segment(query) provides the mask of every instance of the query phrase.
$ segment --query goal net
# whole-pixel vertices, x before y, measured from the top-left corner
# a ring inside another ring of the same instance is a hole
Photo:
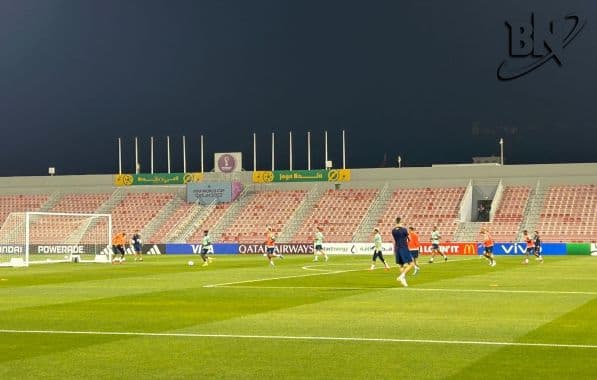
[[[110,263],[112,254],[111,245],[111,214],[87,214],[40,212],[16,212],[9,215],[0,228],[0,266],[27,266],[40,263],[75,262],[101,262]]]

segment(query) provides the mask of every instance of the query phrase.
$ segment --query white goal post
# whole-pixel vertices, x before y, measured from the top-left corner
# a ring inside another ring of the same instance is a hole
[[[110,214],[96,214],[49,212],[14,212],[9,214],[0,227],[0,266],[29,266],[30,264],[68,262],[90,262],[111,263],[113,253],[111,248],[112,232],[112,220]]]

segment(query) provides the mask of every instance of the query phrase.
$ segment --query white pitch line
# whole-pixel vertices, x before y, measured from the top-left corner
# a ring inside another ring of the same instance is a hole
[[[332,271],[320,273],[313,273],[297,275],[276,277],[255,279],[251,280],[247,280],[234,282],[224,283],[205,285],[202,287],[209,288],[218,287],[222,287],[239,284],[242,284],[258,282],[275,280],[286,279],[307,277],[314,276],[318,276],[330,274],[334,274],[350,272],[358,271],[363,269],[356,270],[348,270]]]
[[[493,293],[516,294],[540,294],[563,295],[597,295],[597,292],[587,291],[566,291],[534,290],[509,290],[487,289],[469,289],[447,288],[421,288],[411,287],[405,288],[396,283],[396,286],[380,287],[351,287],[301,286],[254,286],[232,285],[221,286],[223,287],[245,289],[293,289],[348,290],[394,290],[420,292],[441,292],[464,293]]]
[[[463,292],[492,293],[523,294],[544,294],[567,295],[597,295],[597,292],[591,291],[566,291],[534,290],[517,290],[495,289],[469,289],[447,288],[412,288],[404,289],[409,291],[434,292]]]
[[[485,341],[450,340],[418,339],[380,338],[352,337],[310,336],[257,335],[231,334],[209,334],[187,333],[163,333],[141,332],[97,331],[75,331],[53,330],[20,330],[0,329],[0,334],[35,334],[58,335],[87,335],[110,336],[160,337],[199,338],[247,339],[277,340],[332,341],[367,342],[394,343],[435,344],[470,345],[503,346],[530,347],[569,348],[592,349],[597,349],[597,345],[589,344],[571,344],[549,343],[513,342]]]
[[[329,269],[321,268],[311,268],[311,266],[304,266],[300,269],[311,271],[322,272],[326,272],[327,274],[330,270]]]
[[[254,286],[232,285],[228,285],[226,286],[222,286],[220,287],[239,289],[303,289],[326,290],[389,290],[395,288],[389,287],[337,287],[315,286]]]

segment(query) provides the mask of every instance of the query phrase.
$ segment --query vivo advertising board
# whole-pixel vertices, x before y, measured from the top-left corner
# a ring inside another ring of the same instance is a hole
[[[493,249],[493,253],[499,255],[521,255],[525,253],[526,249],[526,243],[495,243]],[[543,243],[541,246],[540,251],[542,255],[566,255],[567,251],[566,243]],[[482,244],[479,244],[479,253],[483,253],[484,251]]]
[[[202,246],[201,244],[165,244],[165,254],[200,254]],[[234,254],[238,253],[239,247],[238,249],[239,244],[224,244],[226,243],[219,244],[217,243],[212,245],[213,253],[216,254]]]

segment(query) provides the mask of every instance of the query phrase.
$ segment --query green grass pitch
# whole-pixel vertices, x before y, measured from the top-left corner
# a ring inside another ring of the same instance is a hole
[[[420,274],[408,277],[410,287],[404,288],[396,281],[397,269],[368,271],[370,256],[332,256],[329,262],[313,263],[310,256],[288,256],[272,270],[263,256],[222,256],[218,256],[210,266],[201,268],[199,256],[149,256],[140,264],[129,259],[124,265],[96,264],[59,264],[0,269],[0,379],[131,379],[196,379],[544,379],[593,379],[597,377],[597,257],[546,257],[544,264],[521,265],[521,257],[498,257],[497,267],[491,268],[478,257],[451,257],[447,263],[428,264],[423,256]],[[195,260],[196,266],[187,266],[187,260]]]

